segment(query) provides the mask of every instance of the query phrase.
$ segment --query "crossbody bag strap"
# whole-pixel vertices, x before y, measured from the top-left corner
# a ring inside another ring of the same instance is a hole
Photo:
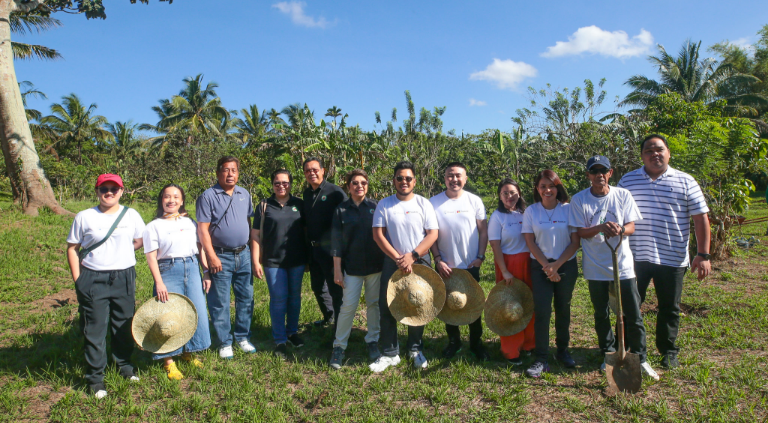
[[[112,234],[128,210],[128,207],[124,207],[120,213],[104,238],[98,242],[86,248],[79,251],[79,257],[81,262],[90,252],[96,249],[109,239]]]
[[[313,209],[322,191],[322,189],[327,180],[323,180],[323,181],[319,187],[319,191],[313,202],[311,209]]]
[[[234,199],[235,191],[233,191],[230,201],[227,208],[224,213],[218,221],[214,224],[210,226],[209,227],[209,234],[212,234],[215,229],[218,228],[230,209]]]

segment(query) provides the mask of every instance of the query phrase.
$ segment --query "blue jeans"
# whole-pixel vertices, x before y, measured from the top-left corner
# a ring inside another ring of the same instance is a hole
[[[287,337],[297,333],[301,304],[301,287],[305,265],[291,268],[275,268],[265,267],[264,271],[270,295],[270,302],[269,306],[273,337],[276,344],[282,344],[287,342]]]
[[[230,312],[230,286],[234,292],[235,298],[235,319],[234,338],[236,342],[249,339],[252,314],[254,305],[253,294],[253,282],[251,274],[251,266],[250,251],[248,247],[238,253],[224,252],[216,254],[223,265],[221,271],[211,275],[212,285],[207,295],[208,307],[214,331],[212,339],[217,347],[220,348],[232,345],[233,337],[231,333]]]
[[[176,293],[188,297],[194,305],[198,315],[197,328],[193,336],[187,344],[175,351],[164,354],[153,354],[152,359],[156,360],[179,355],[183,352],[194,352],[207,349],[211,343],[205,296],[197,258],[193,256],[188,257],[159,260],[158,263],[163,282],[169,293]],[[157,295],[156,286],[153,290],[153,295]]]

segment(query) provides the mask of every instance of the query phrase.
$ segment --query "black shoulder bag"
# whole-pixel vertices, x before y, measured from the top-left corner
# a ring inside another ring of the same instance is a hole
[[[124,207],[113,224],[104,238],[98,242],[84,249],[81,248],[78,252],[78,255],[81,262],[91,252],[99,247],[110,238],[110,237],[128,210],[128,207]]]

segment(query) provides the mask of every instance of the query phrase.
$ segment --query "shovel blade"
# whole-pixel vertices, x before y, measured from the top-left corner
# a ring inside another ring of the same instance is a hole
[[[620,392],[636,393],[640,391],[642,384],[642,377],[640,359],[639,355],[632,353],[627,353],[622,361],[619,352],[614,352],[605,354],[606,372],[609,388],[608,392],[610,396]]]

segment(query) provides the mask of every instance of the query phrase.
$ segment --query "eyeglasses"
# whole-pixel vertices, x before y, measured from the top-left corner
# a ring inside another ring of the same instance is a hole
[[[305,169],[304,172],[306,174],[313,173],[317,174],[322,170],[319,168],[308,168],[310,169]]]
[[[283,186],[285,187],[290,186],[290,182],[286,182],[284,181],[282,182],[273,182],[273,186],[276,187]]]
[[[611,169],[606,168],[602,168],[600,169],[590,169],[589,168],[588,173],[593,175],[602,174],[607,174]]]
[[[396,176],[395,178],[397,182],[401,182],[404,180],[409,183],[413,181],[414,179],[414,177],[408,176]]]
[[[117,194],[123,188],[119,187],[110,187],[112,188],[106,187],[99,187],[98,190],[100,194],[106,194],[109,192],[113,194]]]
[[[353,181],[350,183],[354,186],[362,186],[364,187],[368,185],[368,182],[366,181]]]

